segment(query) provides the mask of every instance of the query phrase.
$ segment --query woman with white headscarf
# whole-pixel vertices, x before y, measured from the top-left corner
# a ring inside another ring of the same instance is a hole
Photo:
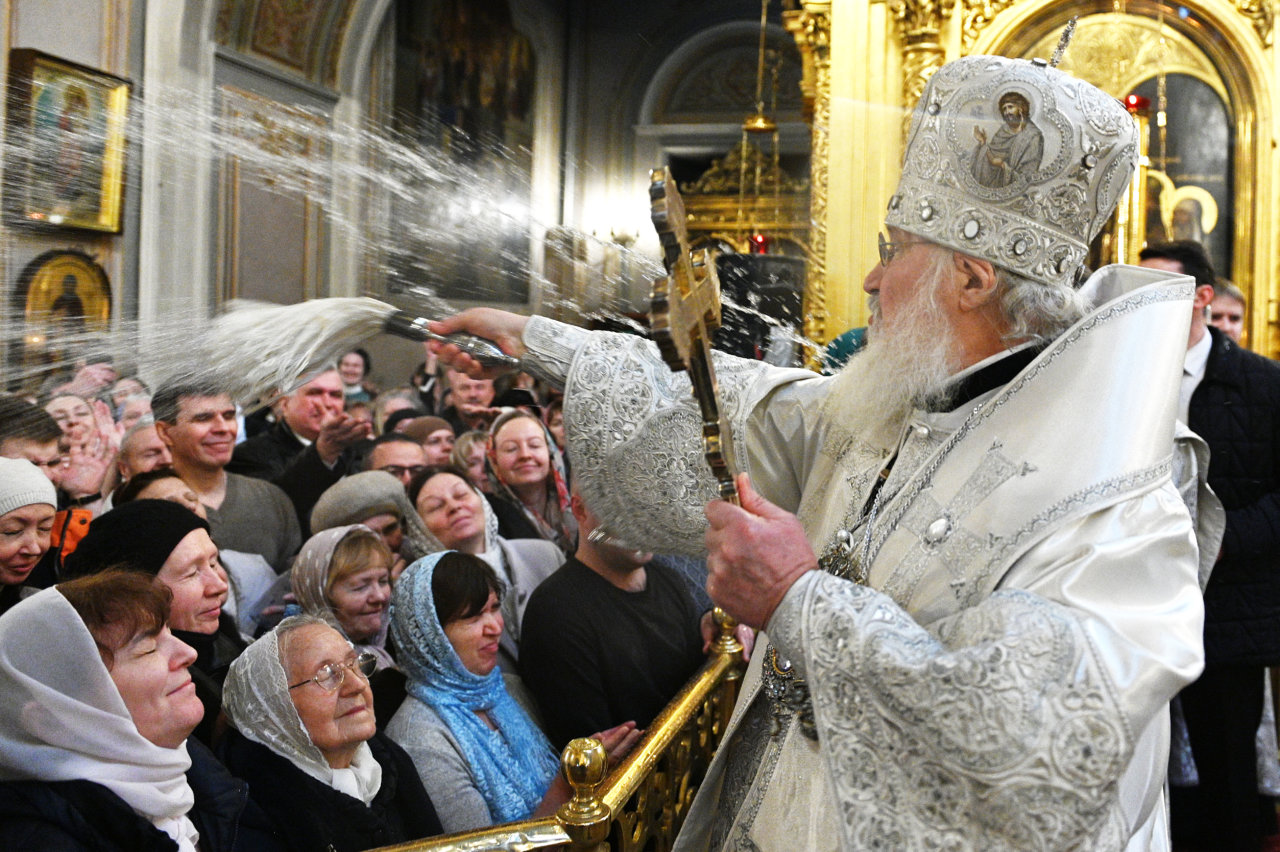
[[[277,825],[280,839],[295,852],[350,852],[440,834],[440,822],[409,757],[396,744],[375,731],[372,696],[367,679],[373,668],[372,656],[357,651],[340,633],[319,618],[304,615],[289,618],[248,648],[232,666],[224,689],[224,709],[233,726],[221,743],[220,754],[231,771],[256,779],[250,795]]]
[[[248,803],[244,783],[231,777],[201,744],[187,738],[204,713],[188,672],[196,652],[172,635],[166,625],[170,592],[144,575],[126,572],[108,572],[47,588],[15,606],[0,619],[0,843],[2,849],[208,852],[219,850],[278,850],[262,811]]]
[[[64,573],[72,578],[118,567],[146,574],[167,587],[173,595],[168,624],[180,640],[195,649],[198,655],[190,670],[206,712],[194,735],[207,745],[214,742],[223,683],[229,663],[246,647],[233,618],[223,611],[230,589],[226,573],[219,560],[219,551],[210,537],[208,523],[185,506],[168,499],[144,499],[131,501],[95,518],[74,552],[65,559]]]

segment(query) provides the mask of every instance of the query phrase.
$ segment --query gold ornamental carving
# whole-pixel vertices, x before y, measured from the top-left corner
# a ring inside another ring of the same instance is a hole
[[[940,36],[944,22],[953,12],[955,0],[889,0],[887,6],[902,33],[903,47],[903,105],[909,109],[914,107],[930,77],[945,62],[945,52]]]
[[[825,340],[828,311],[826,293],[826,278],[829,135],[831,111],[830,59],[831,37],[831,0],[804,0],[802,9],[784,12],[784,24],[795,39],[803,58],[806,108],[812,98],[811,139],[810,207],[811,223],[804,303],[804,336],[811,340]]]
[[[819,53],[824,54],[828,63],[830,46],[830,2],[805,3],[805,10],[783,10],[783,24],[792,35],[800,50],[802,62],[801,90],[803,99],[802,116],[807,123],[813,125],[815,108],[819,90],[815,65]],[[817,12],[811,11],[809,7],[825,7]]]
[[[219,129],[226,135],[238,139],[255,148],[271,162],[272,167],[257,170],[257,177],[265,186],[295,189],[305,192],[313,190],[317,177],[316,160],[328,154],[323,138],[323,124],[317,117],[304,110],[237,87],[225,86],[221,91],[225,102]]]
[[[968,55],[972,46],[984,29],[988,25],[1003,11],[1014,4],[1017,0],[963,0],[963,6],[961,30],[962,48],[963,55]]]
[[[1121,98],[1161,71],[1166,74],[1183,74],[1196,78],[1212,88],[1225,103],[1232,102],[1220,76],[1210,60],[1185,34],[1154,19],[1127,14],[1105,13],[1082,18],[1079,22],[1070,47],[1059,65],[1060,69],[1090,82],[1114,97]],[[1048,57],[1060,36],[1054,31],[1021,53],[1024,57]]]
[[[1236,9],[1243,15],[1249,18],[1255,30],[1258,34],[1264,46],[1271,47],[1273,40],[1273,29],[1276,10],[1276,0],[1235,0]]]
[[[711,167],[696,180],[682,184],[679,190],[686,195],[730,195],[744,191],[756,194],[773,193],[791,194],[804,192],[807,187],[806,181],[793,179],[758,147],[744,139],[723,158],[713,159]]]

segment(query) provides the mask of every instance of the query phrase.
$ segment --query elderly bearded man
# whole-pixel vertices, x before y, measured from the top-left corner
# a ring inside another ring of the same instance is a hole
[[[899,187],[889,203],[879,265],[864,280],[874,309],[871,344],[834,378],[721,357],[716,370],[742,468],[742,508],[718,501],[701,457],[699,420],[684,376],[671,374],[648,342],[480,309],[437,323],[436,332],[468,330],[523,358],[523,368],[565,387],[565,423],[583,493],[618,539],[663,549],[708,550],[712,598],[748,624],[763,628],[729,731],[681,833],[679,849],[1160,849],[1168,846],[1164,795],[1169,699],[1202,669],[1202,607],[1193,524],[1170,476],[1191,454],[1171,451],[1192,284],[1186,277],[1130,267],[1107,267],[1075,289],[1088,242],[1105,223],[1131,176],[1137,141],[1135,124],[1115,99],[1042,63],[967,56],[933,75],[915,113]],[[1026,98],[1046,135],[1046,163],[999,191],[980,184],[966,166],[972,129],[999,127],[998,101],[1010,91]],[[441,357],[478,374],[480,366],[453,347],[438,347]]]

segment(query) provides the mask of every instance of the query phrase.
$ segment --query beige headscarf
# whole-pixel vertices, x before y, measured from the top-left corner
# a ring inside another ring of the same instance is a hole
[[[426,528],[406,494],[402,481],[384,471],[367,471],[342,478],[324,492],[312,510],[311,529],[318,532],[338,526],[356,524],[380,514],[395,514],[400,516],[404,537],[400,555],[408,562],[413,562],[425,555],[443,549]]]
[[[352,531],[361,530],[376,536],[371,529],[358,524],[327,529],[312,536],[304,545],[298,554],[290,573],[291,588],[297,602],[305,614],[319,618],[350,640],[338,619],[326,594],[333,556],[339,543]],[[378,658],[378,669],[395,668],[395,662],[385,648],[389,627],[389,614],[384,611],[380,628],[371,642],[355,645],[358,652],[368,652]]]

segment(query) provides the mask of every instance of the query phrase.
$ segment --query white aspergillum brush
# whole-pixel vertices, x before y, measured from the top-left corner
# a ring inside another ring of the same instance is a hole
[[[287,306],[239,299],[228,303],[227,311],[213,321],[207,345],[218,359],[216,370],[233,398],[247,408],[258,407],[305,381],[306,377],[377,334],[387,333],[414,341],[437,340],[455,345],[486,366],[518,367],[520,360],[504,353],[491,342],[465,334],[439,336],[425,328],[430,320],[371,297],[315,299]]]

